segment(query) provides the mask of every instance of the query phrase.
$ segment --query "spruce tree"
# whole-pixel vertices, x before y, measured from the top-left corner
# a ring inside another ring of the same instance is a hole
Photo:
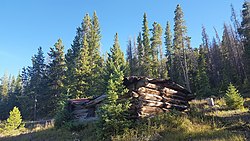
[[[9,131],[17,129],[21,124],[22,122],[22,117],[20,112],[18,108],[16,107],[15,106],[11,112],[10,110],[10,114],[8,120],[7,118],[7,122],[5,126],[5,129]]]
[[[7,99],[8,95],[9,88],[8,83],[9,83],[8,78],[8,74],[9,73],[5,72],[1,82],[1,99],[2,101]]]
[[[87,93],[90,95],[101,95],[103,91],[105,86],[103,80],[102,75],[104,70],[103,69],[103,64],[104,60],[103,59],[100,55],[100,48],[101,34],[100,27],[98,19],[96,12],[94,12],[92,19],[92,24],[90,32],[90,36],[88,41],[90,58],[90,62],[91,74],[90,79],[88,79],[88,84],[90,84],[90,88]]]
[[[44,111],[45,106],[43,102],[44,102],[44,96],[47,92],[47,83],[45,78],[46,76],[46,69],[45,71],[46,66],[44,60],[45,59],[44,54],[41,47],[39,47],[38,50],[37,54],[35,54],[32,58],[32,65],[28,70],[28,74],[30,78],[28,87],[26,87],[25,99],[24,103],[27,104],[27,108],[25,105],[26,108],[22,108],[23,110],[25,109],[29,118],[33,117],[33,120],[36,120],[37,117],[43,116],[48,113],[45,112],[47,111]],[[36,114],[40,113],[39,114],[39,115]]]
[[[83,39],[83,48],[80,49],[80,55],[79,55],[77,60],[76,61],[76,69],[75,67],[76,77],[75,75],[76,82],[75,86],[76,90],[75,95],[74,97],[79,98],[83,98],[88,96],[91,94],[87,94],[87,90],[90,89],[89,85],[87,81],[89,80],[87,79],[92,79],[89,76],[91,72],[90,67],[90,61],[89,46],[87,42],[87,34],[84,34]]]
[[[249,23],[250,19],[250,3],[249,1],[245,1],[243,5],[242,14],[242,19],[241,26],[239,30],[240,35],[243,37],[244,49],[244,61],[245,65],[247,68],[247,77],[249,83],[250,77],[250,66],[249,68],[250,60],[250,21]]]
[[[173,67],[174,55],[174,51],[172,41],[172,35],[170,27],[170,23],[168,21],[166,26],[165,33],[165,43],[164,41],[165,45],[165,55],[167,59],[166,65],[167,65],[168,70],[170,79],[174,79],[173,76],[173,70],[174,72]]]
[[[65,90],[69,96],[70,95],[72,96],[69,98],[76,98],[76,90],[75,86],[77,82],[76,81],[75,77],[76,73],[75,70],[76,66],[76,62],[77,58],[79,58],[80,49],[82,48],[82,30],[79,26],[77,29],[76,35],[74,39],[70,49],[69,48],[66,55],[65,55],[66,71],[66,79],[64,83],[65,83]]]
[[[129,74],[131,77],[135,72],[135,68],[133,58],[132,44],[132,40],[130,39],[129,39],[127,47],[127,50],[126,54],[127,52],[126,56],[127,56],[126,60],[128,64],[128,68]]]
[[[175,56],[173,61],[174,69],[175,70],[173,76],[174,76],[174,80],[183,85],[185,85],[188,90],[190,90],[190,86],[188,73],[187,58],[187,49],[185,45],[186,43],[186,37],[187,27],[185,26],[184,15],[181,6],[178,4],[174,12],[175,13],[174,22],[174,37],[173,41],[174,51]]]
[[[205,54],[206,54],[203,48],[201,47],[200,46],[198,61],[198,68],[196,78],[196,92],[198,96],[203,97],[207,97],[211,95],[211,90],[207,73],[207,68]]]
[[[107,98],[104,104],[101,108],[101,112],[100,129],[102,129],[98,131],[99,137],[101,139],[107,139],[109,140],[112,135],[114,135],[122,133],[124,128],[128,126],[128,122],[125,117],[124,115],[127,111],[129,107],[130,106],[129,101],[121,102],[116,101],[123,95],[128,92],[127,91],[127,90],[123,84],[125,63],[123,52],[121,51],[120,46],[118,40],[118,34],[116,33],[113,47],[109,50],[112,52],[108,54],[107,67],[108,82],[106,90]]]
[[[152,77],[152,56],[151,52],[150,43],[149,31],[147,17],[146,13],[144,13],[143,18],[142,35],[142,41],[144,52],[143,63],[144,75],[150,77]]]
[[[142,42],[141,34],[140,32],[137,38],[137,48],[138,54],[137,52],[138,60],[138,74],[139,76],[143,76],[145,75],[144,64],[144,50]]]
[[[114,73],[115,68],[113,67],[119,67],[119,69],[123,72],[123,76],[124,75],[126,67],[126,63],[124,59],[124,55],[120,48],[118,37],[118,36],[117,32],[115,35],[113,47],[110,50],[111,53],[108,54],[108,57],[106,65],[106,73],[107,77],[106,78],[106,83],[108,79],[109,81],[109,78],[110,74]]]
[[[152,64],[151,63],[152,71],[152,77],[155,78],[159,78],[160,76],[160,72],[162,72],[162,68],[161,68],[163,64],[162,63],[162,39],[161,41],[162,33],[162,29],[160,25],[161,24],[159,24],[155,22],[153,24],[152,34],[152,38],[150,39],[151,41],[151,48]],[[160,55],[160,59],[159,57],[159,53],[161,53]]]
[[[225,98],[226,104],[229,108],[235,109],[239,109],[244,108],[243,103],[244,105],[244,100],[243,98],[235,87],[232,83],[230,83],[226,92]]]
[[[50,52],[48,54],[50,58],[50,61],[47,68],[48,74],[47,79],[48,77],[48,84],[49,90],[47,95],[46,95],[48,99],[48,103],[46,108],[50,114],[51,113],[53,116],[56,112],[56,111],[62,108],[66,99],[64,88],[65,74],[66,67],[64,55],[64,47],[61,39],[58,39],[53,48],[50,48]]]

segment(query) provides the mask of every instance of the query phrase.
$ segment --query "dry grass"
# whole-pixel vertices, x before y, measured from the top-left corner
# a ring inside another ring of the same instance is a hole
[[[125,129],[124,134],[120,135],[113,136],[112,139],[114,141],[145,141],[149,140],[160,141],[181,141],[185,140],[202,141],[239,141],[250,140],[245,133],[249,132],[250,126],[249,122],[250,117],[250,113],[248,108],[243,109],[239,110],[231,110],[227,109],[225,103],[224,99],[216,99],[215,102],[216,106],[210,107],[207,105],[205,100],[194,100],[191,102],[191,106],[190,110],[185,113],[176,112],[172,113],[163,114],[153,118],[135,122],[134,129]],[[52,126],[44,128],[39,126],[31,130],[25,131],[18,135],[14,136],[9,136],[4,138],[0,138],[0,140],[9,141],[24,141],[28,140],[37,141],[70,141],[74,140],[89,141],[96,140],[96,133],[95,135],[96,127],[92,124],[90,124],[80,128],[82,129],[77,131],[70,131],[64,128],[60,129],[56,129]],[[250,98],[245,99],[246,103],[246,108],[250,102]]]

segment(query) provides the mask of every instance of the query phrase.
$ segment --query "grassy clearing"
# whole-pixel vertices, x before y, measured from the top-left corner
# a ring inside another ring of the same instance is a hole
[[[214,141],[244,141],[249,139],[250,123],[249,125],[250,113],[248,108],[243,109],[239,110],[231,110],[226,107],[224,99],[219,99],[215,101],[216,106],[212,107],[208,107],[205,100],[195,100],[191,102],[191,107],[189,111],[182,113],[175,111],[172,113],[168,113],[157,116],[152,118],[140,120],[134,122],[134,128],[130,129],[123,129],[125,130],[124,134],[120,135],[116,135],[112,137],[112,141],[145,141],[149,140],[156,141],[181,141],[186,140],[201,141],[205,141],[209,140]],[[66,129],[68,128],[56,129],[53,126],[45,128],[43,127],[38,127],[31,130],[24,131],[20,135],[14,136],[9,136],[0,139],[6,141],[14,141],[12,140],[21,141],[31,140],[34,141],[40,141],[44,140],[49,141],[70,141],[74,140],[89,141],[96,140],[96,128],[94,122],[89,124],[75,125],[71,127],[71,130]],[[250,99],[246,99],[245,101],[250,102]],[[245,107],[249,107],[248,106],[248,104]]]
[[[85,125],[84,128],[82,126],[82,130],[76,131],[71,131],[65,128],[59,129],[57,129],[52,126],[47,127],[43,127],[39,126],[33,129],[29,130],[27,128],[27,131],[23,132],[19,131],[19,133],[15,135],[10,136],[6,136],[2,138],[0,138],[0,141],[43,141],[69,141],[78,140],[91,141],[96,140],[94,133],[95,133],[93,126],[89,124],[90,125]]]

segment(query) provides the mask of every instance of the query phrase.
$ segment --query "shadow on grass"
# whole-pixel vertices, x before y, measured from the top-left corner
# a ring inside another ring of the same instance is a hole
[[[17,136],[15,136],[0,138],[0,141],[75,141],[73,140],[82,141],[89,141],[96,140],[95,136],[94,135],[95,132],[91,130],[87,131],[88,130],[84,130],[77,132],[71,131],[64,129],[60,129],[51,128],[47,129],[38,131],[33,131],[29,133],[23,134],[21,134]]]

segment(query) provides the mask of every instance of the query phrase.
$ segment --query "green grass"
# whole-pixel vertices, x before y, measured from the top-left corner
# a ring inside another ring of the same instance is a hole
[[[226,107],[224,99],[219,99],[215,100],[216,106],[212,107],[208,107],[205,100],[195,100],[191,102],[191,109],[183,113],[175,111],[171,113],[162,114],[152,118],[148,119],[144,119],[135,121],[133,128],[129,129],[124,129],[124,133],[120,135],[116,135],[112,137],[113,141],[160,141],[181,141],[185,140],[200,141],[244,141],[249,139],[246,134],[250,132],[250,113],[247,107],[248,107],[250,100],[248,97],[245,101],[245,109],[235,110],[231,110]],[[71,130],[68,128],[55,129],[54,127],[38,127],[33,129],[20,132],[13,136],[7,136],[4,138],[0,138],[0,141],[30,141],[28,140],[37,141],[71,141],[75,140],[88,141],[96,140],[97,137],[96,132],[96,127],[94,123],[85,124],[79,125],[74,125],[70,127]]]

